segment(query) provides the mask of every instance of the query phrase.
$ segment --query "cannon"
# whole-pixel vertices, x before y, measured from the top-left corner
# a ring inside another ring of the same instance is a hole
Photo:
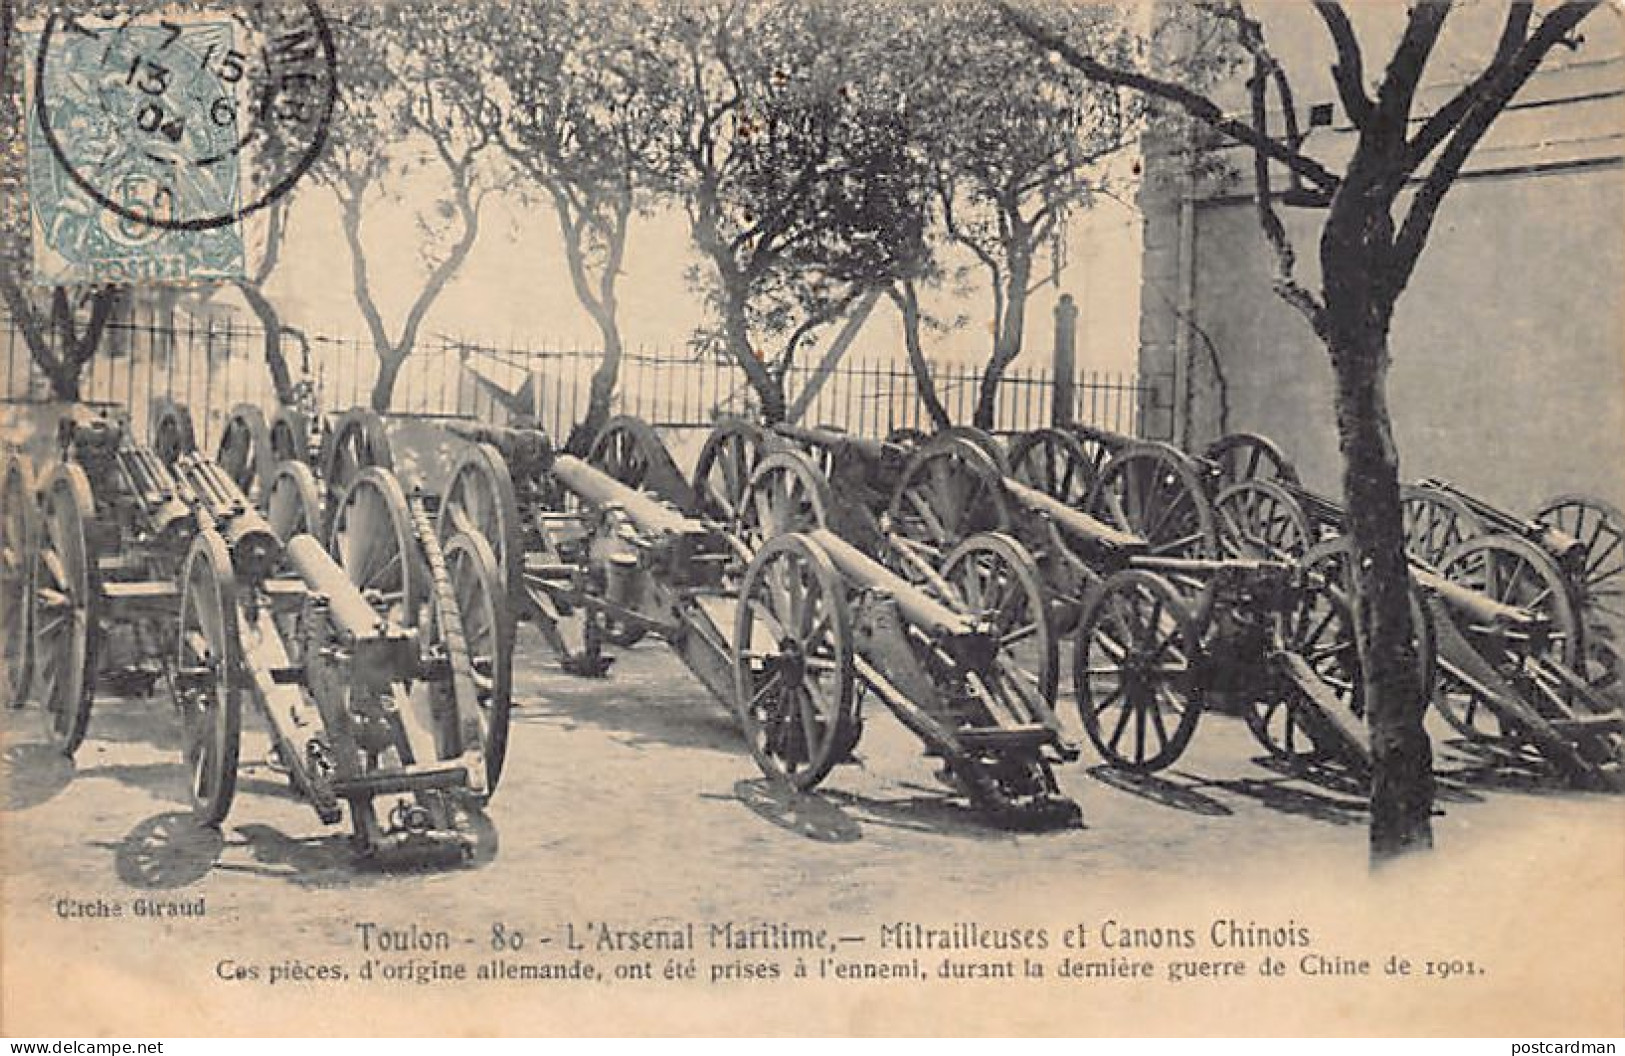
[[[1566,532],[1561,524],[1517,517],[1442,481],[1402,487],[1406,542],[1421,611],[1417,616],[1435,642],[1438,675],[1432,699],[1445,721],[1468,740],[1551,765],[1578,785],[1611,787],[1620,783],[1622,723],[1617,661],[1607,639],[1594,635],[1580,598],[1598,564],[1594,555],[1609,548],[1605,525],[1585,537]],[[1226,546],[1239,553],[1264,554],[1321,565],[1351,611],[1354,590],[1342,530],[1344,513],[1337,503],[1286,481],[1258,479],[1233,483],[1214,500]]]
[[[472,816],[496,789],[505,750],[511,657],[505,608],[489,547],[478,537],[456,536],[442,550],[431,532],[426,544],[390,472],[372,466],[357,474],[332,515],[331,555],[314,536],[322,520],[317,489],[307,466],[290,460],[276,467],[267,490],[274,530],[251,544],[239,533],[207,525],[193,539],[183,565],[173,684],[182,720],[194,815],[201,824],[217,826],[228,816],[235,794],[244,706],[251,703],[270,732],[273,764],[324,824],[337,824],[348,810],[354,844],[363,861],[384,866],[465,861],[473,854]],[[182,460],[182,472],[231,481],[223,469],[198,460]]]
[[[586,459],[554,452],[544,436],[532,430],[455,427],[470,443],[441,501],[442,532],[476,530],[498,537],[518,580],[519,606],[570,671],[602,675],[611,660],[604,648],[650,635],[665,641],[718,702],[737,716],[758,765],[769,777],[803,790],[815,787],[839,764],[850,760],[862,734],[861,699],[877,698],[939,758],[956,785],[999,826],[1036,827],[1071,824],[1080,816],[1075,804],[1059,795],[1050,764],[1066,756],[1043,686],[1029,685],[1009,656],[1013,645],[1029,639],[1054,654],[1031,566],[1007,539],[973,540],[936,575],[937,590],[922,590],[856,546],[825,522],[830,485],[809,458],[788,446],[774,450],[749,471],[727,523],[683,509],[687,483],[669,474],[670,457],[646,424],[623,418],[612,422]],[[1030,617],[1019,629],[999,624],[998,613]],[[1003,610],[991,605],[1002,590]]]
[[[1120,768],[1148,773],[1171,765],[1185,751],[1209,698],[1238,704],[1261,743],[1296,762],[1337,760],[1358,771],[1369,766],[1359,715],[1351,614],[1329,593],[1327,583],[1289,560],[1221,554],[1207,480],[1215,463],[1193,459],[1164,444],[1123,440],[1095,470],[1064,431],[1046,430],[1019,439],[1011,448],[1012,474],[1006,474],[978,448],[954,437],[938,437],[918,450],[893,499],[891,526],[926,565],[972,532],[1006,532],[1024,544],[1037,561],[1050,613],[1060,634],[1072,635],[1076,701],[1084,730],[1102,758]],[[1092,481],[1087,498],[1079,502],[1079,474]]]

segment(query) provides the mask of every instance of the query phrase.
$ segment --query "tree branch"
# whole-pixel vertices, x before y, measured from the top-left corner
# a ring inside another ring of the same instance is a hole
[[[1274,208],[1269,159],[1263,151],[1254,150],[1254,196],[1259,224],[1274,255],[1276,267],[1272,286],[1277,295],[1300,312],[1318,335],[1325,335],[1324,308],[1312,293],[1295,279],[1295,252],[1283,224]],[[1249,81],[1249,87],[1253,121],[1261,134],[1268,136],[1267,94],[1268,74],[1265,59],[1255,55],[1253,76]]]
[[[353,291],[378,354],[382,355],[392,346],[370,287],[367,258],[360,234],[361,214],[359,198],[340,193],[341,223],[351,255]]]
[[[1443,27],[1452,9],[1452,0],[1422,0],[1411,5],[1405,29],[1379,87],[1376,105],[1377,124],[1382,135],[1396,147],[1403,143],[1416,90]]]
[[[1361,48],[1343,5],[1337,0],[1314,0],[1314,5],[1332,38],[1338,61],[1331,67],[1335,83],[1345,110],[1356,128],[1364,130],[1374,105],[1364,86],[1363,58]]]
[[[1510,7],[1493,58],[1477,78],[1462,87],[1458,93],[1429,117],[1415,136],[1406,143],[1401,162],[1401,178],[1408,178],[1460,123],[1486,86],[1510,63],[1518,48],[1524,44],[1533,8],[1533,0],[1515,0]]]
[[[123,292],[115,286],[98,287],[92,295],[90,318],[84,330],[76,340],[73,355],[75,365],[82,367],[94,354],[100,345],[105,328]]]
[[[1516,51],[1511,60],[1488,81],[1472,102],[1416,195],[1394,243],[1385,294],[1391,304],[1404,289],[1413,272],[1445,196],[1456,181],[1468,157],[1509,102],[1534,73],[1551,49],[1569,38],[1578,25],[1601,4],[1601,0],[1568,0],[1543,18],[1537,29]]]
[[[470,201],[466,169],[457,175],[458,183],[456,190],[459,214],[463,227],[463,232],[448,254],[432,271],[410,308],[403,327],[398,349],[401,355],[409,354],[414,346],[422,320],[469,255],[478,236],[479,224],[479,208]]]
[[[951,419],[942,403],[925,357],[920,336],[921,316],[916,285],[911,279],[890,285],[886,292],[897,307],[902,317],[907,357],[916,382],[916,391],[935,429],[944,429],[951,425]]]
[[[11,316],[21,329],[33,359],[43,369],[49,372],[60,368],[60,363],[53,352],[48,334],[39,317],[34,304],[9,268],[0,269],[0,297],[4,298]]]
[[[1279,162],[1323,191],[1334,192],[1340,185],[1340,179],[1324,166],[1287,145],[1263,135],[1247,124],[1228,117],[1212,100],[1183,86],[1136,72],[1108,66],[1079,52],[1056,33],[1045,28],[1029,16],[1016,10],[1008,0],[995,0],[1006,22],[1037,46],[1053,54],[1091,80],[1136,90],[1174,104],[1200,123]]]

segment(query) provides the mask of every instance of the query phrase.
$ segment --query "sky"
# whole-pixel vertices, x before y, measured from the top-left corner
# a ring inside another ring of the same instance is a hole
[[[424,336],[448,335],[508,347],[592,347],[598,333],[572,292],[552,206],[494,197],[485,206],[480,234],[471,255],[425,321]],[[1103,197],[1095,208],[1072,219],[1060,291],[1070,292],[1080,305],[1078,363],[1084,369],[1130,371],[1137,357],[1140,219],[1134,209]],[[329,190],[307,179],[296,190],[285,254],[266,289],[289,323],[327,336],[366,336],[365,324],[354,299],[349,253],[341,232],[338,208]],[[701,297],[690,289],[684,275],[700,259],[692,252],[684,218],[674,210],[638,220],[630,236],[620,291],[623,331],[629,347],[681,348],[703,317]],[[374,287],[392,338],[396,334],[426,271],[416,253],[411,202],[380,201],[369,210],[363,228]],[[928,355],[952,362],[981,362],[991,346],[992,299],[983,281],[963,299],[943,290],[928,301],[928,309],[950,318],[964,315],[969,321],[958,331],[928,336]],[[1031,299],[1022,366],[1041,367],[1049,362],[1057,287],[1048,284]],[[866,358],[904,357],[901,330],[890,302],[881,302],[865,326],[850,354]]]

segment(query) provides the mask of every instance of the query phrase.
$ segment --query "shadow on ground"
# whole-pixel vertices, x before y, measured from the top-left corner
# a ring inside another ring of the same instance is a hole
[[[46,743],[19,743],[9,745],[0,756],[0,785],[5,788],[6,811],[22,811],[41,805],[53,799],[70,785],[77,771],[75,761]]]

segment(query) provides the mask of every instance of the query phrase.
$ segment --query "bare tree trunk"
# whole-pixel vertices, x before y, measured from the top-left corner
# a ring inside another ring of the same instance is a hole
[[[744,372],[761,403],[761,414],[764,424],[775,424],[785,419],[787,407],[781,379],[773,375],[751,345],[745,306],[746,292],[729,289],[724,292],[725,305],[724,314],[725,335],[729,351]]]
[[[951,419],[941,401],[924,355],[921,334],[922,321],[917,292],[913,283],[906,281],[895,285],[888,290],[889,295],[898,308],[903,320],[905,343],[909,363],[916,382],[917,393],[936,430],[951,427]]]
[[[1022,349],[1028,291],[1032,262],[1029,252],[1012,252],[1010,256],[1010,270],[1007,282],[1006,306],[994,349],[983,374],[973,420],[975,427],[991,431],[996,424],[998,394],[1004,376],[1011,363],[1018,357]]]
[[[48,336],[31,300],[16,278],[9,271],[0,275],[0,295],[5,301],[12,318],[23,334],[33,360],[44,370],[48,370],[48,366],[54,359]]]
[[[401,370],[411,350],[410,345],[395,349],[376,349],[379,363],[378,374],[370,396],[371,407],[380,414],[385,413],[390,409],[394,388]]]
[[[624,351],[622,339],[616,320],[611,316],[598,318],[598,322],[603,342],[602,356],[591,380],[588,404],[585,417],[573,427],[565,446],[567,452],[583,457],[610,416],[612,399],[618,382],[618,374]]]
[[[291,372],[282,348],[282,329],[278,312],[272,303],[256,285],[245,281],[238,281],[236,285],[260,323],[263,331],[264,357],[279,402],[284,405],[291,405],[295,399]]]
[[[1343,487],[1355,580],[1356,623],[1363,674],[1363,695],[1373,758],[1370,847],[1373,864],[1432,847],[1431,813],[1434,793],[1431,746],[1423,725],[1429,699],[1428,688],[1421,684],[1410,600],[1411,581],[1405,550],[1399,492],[1399,467],[1386,398],[1387,335],[1385,314],[1365,304],[1342,304],[1327,298],[1328,339],[1336,373],[1337,422],[1344,467]]]
[[[82,331],[78,329],[66,288],[58,287],[53,290],[50,330],[55,330],[57,337],[54,348],[47,326],[38,313],[34,304],[11,274],[0,276],[0,292],[14,320],[23,332],[32,359],[46,377],[54,399],[65,402],[77,402],[81,395],[80,381],[83,370],[100,346],[108,322],[120,299],[121,291],[113,287],[98,288],[91,296],[89,316]]]

